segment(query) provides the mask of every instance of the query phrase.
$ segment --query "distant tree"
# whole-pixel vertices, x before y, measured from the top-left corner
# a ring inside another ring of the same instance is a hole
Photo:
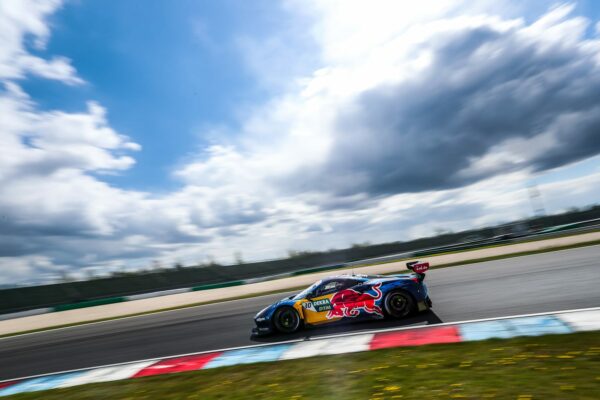
[[[444,228],[437,227],[439,228],[435,228],[434,231],[436,235],[437,236],[441,236],[446,234],[450,232]]]
[[[240,265],[244,264],[244,261],[242,257],[242,252],[240,251],[236,251],[234,254],[234,263],[238,265]]]
[[[184,269],[184,265],[180,262],[179,261],[174,263],[173,268],[176,270],[182,270]]]
[[[65,283],[73,281],[73,279],[70,275],[68,271],[65,269],[59,271],[60,279],[60,281]]]
[[[217,263],[213,255],[207,255],[207,266],[217,266],[221,265]]]
[[[299,251],[295,250],[291,249],[293,250],[287,250],[288,258],[292,259],[305,257],[308,256],[315,254],[318,254],[318,252],[304,251]]]

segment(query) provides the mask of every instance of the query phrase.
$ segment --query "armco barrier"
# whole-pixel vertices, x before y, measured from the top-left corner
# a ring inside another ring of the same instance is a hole
[[[65,304],[53,307],[53,311],[63,311],[83,308],[116,303],[127,301],[128,299],[124,297],[115,297],[111,298],[104,298],[102,299],[85,301],[71,304]]]
[[[241,280],[225,282],[196,286],[189,289],[192,291],[209,290],[211,289],[222,288],[226,287],[237,286],[245,284],[245,281]]]
[[[0,383],[0,397],[20,393],[68,387],[90,383],[104,382],[148,376],[262,362],[271,362],[317,356],[367,351],[394,347],[475,341],[497,338],[503,339],[524,336],[536,336],[550,334],[564,334],[582,331],[600,330],[600,307],[596,308],[473,321],[412,328],[391,329],[366,333],[349,334],[308,340],[299,340],[278,344],[253,346],[133,362],[10,380]]]

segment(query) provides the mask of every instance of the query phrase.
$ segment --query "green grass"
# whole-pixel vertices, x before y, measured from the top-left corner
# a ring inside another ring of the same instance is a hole
[[[82,386],[15,396],[10,399],[82,400],[103,399],[266,399],[454,399],[597,399],[600,392],[600,332],[587,332],[565,335],[557,335],[406,348],[398,348],[359,353],[238,366]]]
[[[64,328],[93,323],[109,321],[123,318],[147,315],[162,312],[217,303],[227,301],[238,300],[273,294],[290,292],[303,290],[306,286],[300,286],[298,287],[288,288],[274,291],[257,293],[210,301],[194,303],[155,310],[112,317],[102,319],[80,322],[49,327],[0,335],[0,338],[57,329]],[[600,240],[594,241],[562,246],[555,246],[537,250],[515,253],[483,258],[475,258],[453,263],[434,265],[430,269],[436,269],[469,264],[523,256],[590,246],[596,245],[600,244]],[[505,246],[508,244],[498,244],[471,250],[454,251],[427,256],[427,258],[446,254],[458,253],[495,247]],[[353,268],[359,268],[409,260],[413,258],[399,259],[398,260],[356,265]],[[352,267],[344,267],[340,269],[330,270],[331,274],[335,276],[336,271],[352,269]],[[397,273],[408,272],[404,269],[393,273]]]

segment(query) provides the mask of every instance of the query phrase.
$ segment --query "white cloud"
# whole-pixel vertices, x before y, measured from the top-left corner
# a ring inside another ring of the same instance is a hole
[[[396,188],[387,192],[369,190],[369,184],[385,178],[406,164],[399,156],[404,154],[382,133],[387,126],[351,135],[357,124],[341,130],[340,117],[362,112],[356,100],[381,87],[383,92],[427,78],[440,78],[439,83],[460,88],[485,71],[481,65],[494,65],[523,49],[517,45],[525,43],[537,51],[573,56],[564,68],[585,67],[590,71],[589,56],[598,56],[598,43],[582,34],[588,21],[570,16],[569,6],[558,7],[533,24],[525,23],[520,6],[482,2],[474,8],[470,2],[455,1],[407,3],[394,2],[288,2],[288,11],[300,13],[314,44],[295,48],[306,36],[295,26],[263,49],[251,41],[241,45],[250,68],[278,95],[250,110],[235,141],[213,144],[173,171],[182,188],[169,193],[157,194],[115,188],[98,178],[98,173],[122,173],[134,165],[133,152],[142,148],[112,128],[106,108],[91,100],[83,112],[42,111],[17,83],[31,74],[69,84],[83,83],[68,60],[57,56],[48,60],[31,55],[26,44],[31,37],[35,46],[43,47],[51,35],[47,18],[60,6],[60,2],[17,2],[0,2],[0,103],[0,273],[0,282],[23,281],[38,271],[55,275],[64,267],[95,269],[148,266],[153,258],[165,264],[201,262],[211,255],[227,263],[238,249],[246,260],[282,256],[287,249],[325,249],[346,246],[353,242],[401,240],[432,234],[436,227],[459,230],[531,215],[525,186],[534,172],[528,161],[549,154],[565,139],[564,127],[577,122],[582,130],[595,123],[586,110],[555,108],[558,117],[544,131],[532,136],[514,135],[490,145],[480,154],[471,155],[458,173],[465,181],[454,187],[428,186],[418,193]],[[550,211],[597,201],[599,173],[539,185]],[[469,64],[449,52],[450,70],[434,70],[443,49],[480,28],[501,39],[487,42],[481,51],[467,52]],[[386,147],[396,161],[376,173],[364,160]],[[407,173],[417,175],[428,168],[427,160],[441,155],[423,153],[423,164],[411,164]],[[427,95],[416,91],[402,101],[419,102]],[[573,86],[576,100],[592,88]],[[344,169],[345,164],[330,164],[334,158],[362,168]],[[482,94],[469,105],[491,104]],[[302,56],[316,43],[318,55]],[[380,108],[368,109],[366,116],[380,114]],[[433,116],[433,111],[417,116],[425,120]],[[586,158],[575,153],[568,160]],[[534,85],[525,92],[535,96]],[[339,187],[358,189],[340,192]]]
[[[70,65],[70,60],[64,57],[57,57],[47,60],[30,54],[26,46],[27,39],[32,39],[34,46],[38,49],[44,49],[50,34],[47,18],[61,6],[61,0],[5,0],[0,3],[0,50],[0,79],[11,79],[24,78],[28,73],[44,78],[58,80],[70,85],[82,84],[84,81],[76,75],[75,69]]]

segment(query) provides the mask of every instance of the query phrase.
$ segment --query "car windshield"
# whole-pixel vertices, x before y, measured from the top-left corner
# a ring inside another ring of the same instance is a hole
[[[318,286],[323,282],[321,280],[316,282],[296,295],[293,299],[295,300],[299,300],[305,298]]]

